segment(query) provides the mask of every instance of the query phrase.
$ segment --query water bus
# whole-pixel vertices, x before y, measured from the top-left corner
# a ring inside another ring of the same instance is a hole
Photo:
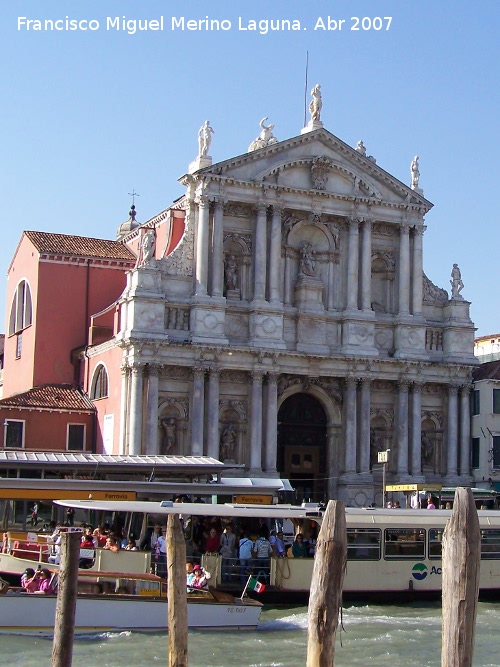
[[[414,597],[432,597],[440,594],[442,583],[442,539],[445,526],[451,515],[451,510],[371,509],[346,508],[347,538],[348,543],[347,568],[344,584],[344,595],[359,597],[378,596],[398,600],[403,596]],[[81,501],[62,500],[57,502],[80,511],[92,512],[96,510],[107,512],[110,516],[116,511],[127,517],[128,525],[140,526],[143,534],[151,520],[165,522],[169,514],[216,517],[251,528],[253,520],[266,520],[271,527],[292,523],[296,532],[304,532],[321,524],[325,507],[309,504],[300,507],[285,505],[256,506],[237,504],[172,503]],[[313,566],[313,558],[293,558],[289,548],[287,558],[270,558],[269,571],[262,573],[268,584],[266,593],[281,601],[308,596]],[[481,530],[481,558],[480,590],[482,594],[498,594],[500,590],[500,512],[493,510],[478,510]],[[217,554],[203,554],[202,565],[212,573],[212,583],[219,588],[223,585],[221,575],[221,557]],[[239,585],[239,567],[235,558],[234,569],[234,587]]]

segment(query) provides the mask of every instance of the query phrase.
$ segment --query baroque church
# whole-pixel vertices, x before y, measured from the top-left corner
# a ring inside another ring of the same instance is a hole
[[[111,454],[205,455],[223,461],[228,477],[287,477],[303,498],[317,501],[336,497],[355,507],[381,501],[382,472],[377,453],[388,450],[387,482],[463,484],[471,483],[469,398],[475,334],[458,267],[452,268],[451,294],[433,284],[423,271],[424,218],[432,207],[419,186],[418,156],[411,163],[411,182],[408,186],[379,167],[360,141],[354,149],[328,131],[321,121],[321,88],[314,86],[309,121],[298,136],[279,142],[263,118],[260,134],[244,154],[213,164],[209,154],[213,131],[208,120],[199,130],[199,154],[180,181],[186,188],[183,196],[145,224],[138,224],[133,207],[129,220],[119,227],[116,242],[131,254],[121,268],[126,286],[106,308],[90,316],[89,339],[81,360],[81,383],[98,413],[95,451]]]

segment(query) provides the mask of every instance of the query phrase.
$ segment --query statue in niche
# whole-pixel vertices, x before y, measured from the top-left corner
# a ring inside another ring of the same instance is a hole
[[[161,425],[164,432],[163,436],[162,447],[162,454],[169,454],[173,452],[175,448],[176,442],[176,422],[175,418],[169,418],[161,419]]]
[[[421,436],[421,450],[422,464],[426,466],[430,466],[433,464],[434,452],[434,445],[427,433],[423,432]]]
[[[414,158],[410,165],[411,179],[411,185],[412,189],[417,189],[419,186],[420,171],[419,170],[419,157],[417,154]]]
[[[151,263],[153,259],[155,254],[156,244],[156,235],[154,229],[151,229],[144,235],[141,244],[142,260],[141,265],[144,266]]]
[[[321,88],[320,84],[316,84],[311,91],[312,100],[310,101],[309,108],[310,113],[312,121],[320,121],[320,117],[322,106],[322,99]]]
[[[223,429],[221,434],[220,443],[220,457],[222,461],[227,460],[234,460],[236,447],[237,433],[234,424],[230,423]]]
[[[314,255],[315,253],[312,244],[309,242],[305,242],[300,251],[299,271],[299,275],[311,276],[315,276],[315,266]]]
[[[382,435],[373,429],[370,429],[370,466],[372,469],[374,465],[378,463],[378,452],[382,451],[384,447]]]
[[[206,120],[199,130],[198,134],[199,150],[199,157],[206,157],[208,154],[212,139],[212,134],[216,133],[210,125],[210,121]]]
[[[451,296],[456,299],[458,298],[462,299],[463,298],[460,293],[464,287],[464,284],[461,278],[461,273],[459,268],[457,264],[455,263],[452,268],[450,284],[451,284]]]
[[[236,261],[235,256],[231,254],[227,258],[225,262],[225,267],[224,271],[225,275],[226,289],[229,290],[238,290],[238,265]]]

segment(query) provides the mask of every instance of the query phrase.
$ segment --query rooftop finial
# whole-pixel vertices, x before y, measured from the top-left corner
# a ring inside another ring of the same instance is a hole
[[[132,197],[132,204],[130,212],[129,210],[129,215],[132,222],[135,222],[136,218],[135,203],[135,198],[136,196],[140,196],[139,194],[135,192],[135,188],[133,188],[132,193],[128,193],[130,197],[131,195]]]

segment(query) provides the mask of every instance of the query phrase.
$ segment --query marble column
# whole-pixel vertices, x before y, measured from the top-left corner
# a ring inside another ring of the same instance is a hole
[[[207,296],[208,272],[208,250],[209,228],[209,202],[207,196],[200,196],[198,199],[198,219],[196,241],[195,294],[198,296]]]
[[[194,367],[193,372],[192,404],[191,423],[191,455],[196,456],[203,456],[204,421],[204,387],[205,369]]]
[[[360,456],[359,467],[361,473],[370,473],[370,413],[371,391],[371,381],[367,378],[363,378],[361,382],[360,401],[360,431],[359,435],[360,447]]]
[[[352,218],[349,222],[348,262],[347,263],[347,309],[355,311],[358,307],[358,276],[359,254],[359,221]]]
[[[285,267],[284,290],[284,301],[286,305],[291,305],[292,301],[291,292],[291,269],[292,250],[289,246],[285,246]]]
[[[207,455],[212,458],[219,459],[219,374],[219,369],[211,368],[209,373],[207,411],[208,422],[207,427]]]
[[[409,383],[405,380],[398,382],[398,404],[397,427],[397,469],[399,477],[408,475],[408,397]]]
[[[277,205],[273,205],[273,209],[271,225],[270,252],[269,272],[270,284],[269,296],[271,302],[276,303],[280,302],[280,287],[281,249],[281,230],[282,208]]]
[[[264,300],[266,292],[266,276],[267,254],[267,204],[260,201],[257,205],[257,215],[255,232],[254,255],[254,300]]]
[[[371,239],[372,223],[370,219],[365,219],[363,225],[361,251],[361,306],[363,310],[371,310]]]
[[[128,451],[127,442],[129,432],[127,427],[128,425],[128,407],[130,402],[129,398],[130,380],[130,369],[125,363],[121,367],[121,372],[122,376],[121,381],[120,415],[119,434],[119,455],[126,455]]]
[[[252,380],[251,403],[251,422],[250,445],[250,468],[253,473],[257,474],[262,472],[262,437],[263,415],[262,390],[263,372],[259,370],[251,373]]]
[[[159,454],[158,437],[158,416],[159,386],[159,367],[151,363],[148,367],[148,387],[147,396],[146,419],[146,444],[145,449],[147,455],[155,455]]]
[[[270,372],[267,376],[267,407],[265,432],[266,436],[265,443],[265,462],[264,466],[266,473],[275,473],[277,468],[277,431],[278,393],[277,389],[278,373]]]
[[[425,226],[418,227],[415,227],[413,233],[413,264],[412,287],[412,315],[422,315],[423,289],[423,235],[425,230]]]
[[[142,438],[143,416],[143,366],[140,364],[133,364],[131,371],[130,413],[130,434],[128,451],[129,455],[140,455],[142,452]]]
[[[413,384],[412,399],[412,420],[411,443],[411,473],[415,476],[419,476],[422,474],[421,439],[421,416],[422,394],[422,385],[417,382]]]
[[[447,475],[453,476],[457,476],[458,442],[458,401],[457,397],[458,391],[458,387],[454,385],[450,385],[448,388],[448,404],[447,453]]]
[[[409,298],[410,276],[410,258],[409,235],[409,225],[403,222],[400,226],[400,241],[399,264],[399,299],[398,310],[399,314],[409,314]]]
[[[357,467],[357,459],[356,455],[357,443],[357,379],[349,377],[345,382],[345,394],[344,398],[345,412],[345,474],[352,474],[356,473]]]
[[[471,451],[470,410],[470,400],[469,402],[470,387],[466,385],[461,387],[460,416],[460,472],[462,476],[469,476],[471,473]]]
[[[224,261],[223,242],[223,223],[224,203],[221,199],[217,199],[214,206],[213,227],[213,241],[212,264],[212,296],[217,297],[221,297],[223,293]]]

